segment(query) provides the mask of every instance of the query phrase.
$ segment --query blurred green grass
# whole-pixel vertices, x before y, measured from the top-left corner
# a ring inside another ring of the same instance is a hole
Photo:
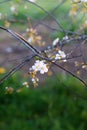
[[[9,2],[5,2],[7,3],[0,4],[0,13],[1,11],[2,15],[4,14],[6,15],[7,13],[7,16],[6,16],[8,20],[14,18],[12,19],[16,18],[18,20],[22,20],[27,21],[27,19],[28,17],[32,19],[33,21],[37,21],[38,19],[38,21],[43,18],[46,14],[46,12],[45,12],[41,9],[36,6],[35,5],[28,2],[23,2],[23,1],[21,2],[19,7],[18,8],[18,13],[16,14],[12,13],[10,9],[12,5],[13,7],[14,5],[14,7],[18,5],[18,2],[17,4],[16,0],[14,2],[14,4],[13,4]],[[56,16],[55,17],[61,24],[61,25],[65,24],[63,25],[68,27],[66,22],[68,21],[63,22],[65,21],[60,17],[66,17],[67,15],[67,13],[71,7],[70,2],[71,1],[66,1],[65,4],[64,2],[62,6],[61,4],[57,11],[54,11],[56,12],[52,14]],[[39,7],[41,7],[49,12],[54,9],[57,5],[58,4],[62,1],[61,0],[57,1],[58,0],[55,0],[55,2],[52,0],[48,1],[44,0],[45,1],[39,0],[37,0],[36,3],[37,4],[41,6]],[[0,24],[4,24],[4,20],[2,23],[2,20],[0,20]],[[27,9],[24,8],[24,5],[27,5]],[[53,19],[52,16],[48,16],[47,19],[48,17],[52,19]],[[17,22],[15,23],[19,25],[19,23]]]
[[[46,12],[45,12],[41,9],[36,6],[35,5],[28,2],[22,1],[19,3],[20,6],[19,7],[17,2],[19,1],[15,0],[14,1],[13,0],[14,4],[11,2],[12,3],[8,2],[5,3],[1,4],[0,5],[0,11],[1,13],[7,15],[5,16],[9,22],[10,19],[10,21],[14,21],[16,22],[12,22],[12,27],[17,26],[19,27],[19,29],[23,28],[28,26],[27,21],[28,17],[29,18],[31,19],[31,23],[34,22],[34,23],[42,19],[47,15]],[[51,12],[57,5],[57,4],[61,3],[61,0],[57,1],[58,0],[55,0],[55,3],[54,0],[46,1],[47,0],[41,1],[43,0],[37,0],[36,3],[37,4],[41,6],[39,7],[41,7],[51,13],[51,15],[53,15],[53,18],[54,16],[56,20],[60,23],[63,28],[63,29],[73,31],[79,30],[78,29],[82,24],[84,20],[84,14],[80,13],[79,15],[78,13],[78,16],[74,17],[74,21],[70,15],[69,17],[69,13],[70,9],[74,6],[73,5],[69,0],[66,1],[58,7],[58,9],[53,12],[52,13]],[[62,33],[58,31],[54,31],[50,33],[50,36],[53,38],[55,38],[59,36],[61,38],[66,34],[62,32]],[[12,6],[18,6],[18,9],[16,10],[18,10],[17,14],[12,13],[10,9],[11,7]],[[53,20],[52,16],[51,16],[47,16],[46,20],[47,20],[56,21],[54,20]],[[5,25],[5,21],[0,20],[0,25]],[[55,28],[59,29],[60,27],[58,26]],[[27,9],[24,8],[24,6],[27,6]],[[55,23],[57,26],[56,22]],[[42,21],[43,23],[43,20]],[[21,22],[18,22],[19,21]]]
[[[11,94],[1,94],[0,92],[0,130],[49,130],[85,130],[87,127],[87,89],[86,89],[77,81],[77,84],[75,84],[76,82],[72,82],[75,80],[70,77],[68,78],[67,79],[67,83],[65,80],[64,84],[60,83],[56,78],[52,79],[48,78],[46,84],[42,85],[35,89],[31,88],[23,88],[21,92],[20,93],[16,93],[14,92]],[[10,80],[6,80],[8,81],[2,85],[2,87],[11,86],[17,87],[18,83],[18,76],[16,75],[12,77],[11,76]],[[82,95],[82,97],[78,96],[78,95]],[[69,83],[70,81],[71,79],[71,83]]]
[[[37,0],[36,3],[37,4],[41,6],[39,7],[41,7],[49,12],[54,9],[57,5],[58,4],[60,4],[60,5],[57,10],[51,13],[52,15],[53,13],[53,17],[55,17],[60,23],[64,28],[65,29],[72,30],[70,31],[74,31],[81,25],[84,20],[84,14],[80,13],[75,17],[74,18],[74,22],[72,18],[72,17],[69,16],[69,13],[70,9],[75,5],[70,1],[68,0],[64,2],[63,1],[61,5],[61,0],[57,1],[59,0],[50,0],[46,1],[48,0],[41,1],[43,0]],[[46,12],[45,12],[41,9],[33,4],[29,3],[31,2],[26,2],[22,0],[22,1],[19,0],[19,2],[16,0],[12,0],[14,1],[3,3],[4,4],[0,4],[0,13],[4,14],[5,16],[8,20],[14,18],[12,19],[16,18],[18,20],[22,20],[27,21],[27,19],[28,17],[34,21],[36,22],[38,19],[38,21],[46,15]],[[10,9],[11,7],[12,6],[18,6],[17,11],[18,9],[18,13],[16,14],[12,13]],[[4,25],[4,21],[0,20],[0,24],[3,25]],[[54,19],[50,16],[49,16],[46,18],[50,17],[48,18]],[[26,6],[27,6],[27,9],[23,8]],[[15,23],[19,25],[19,23],[17,22]],[[19,7],[18,5],[19,3]]]

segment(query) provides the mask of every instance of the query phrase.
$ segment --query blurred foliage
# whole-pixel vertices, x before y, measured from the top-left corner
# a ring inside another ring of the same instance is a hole
[[[86,130],[87,126],[87,103],[86,96],[87,91],[86,89],[79,86],[80,85],[78,82],[78,85],[73,84],[73,78],[72,80],[71,78],[72,82],[69,86],[69,82],[67,82],[67,83],[69,87],[68,87],[64,84],[60,83],[57,79],[48,79],[48,80],[44,86],[43,85],[38,88],[35,89],[31,88],[23,88],[21,92],[19,93],[14,92],[11,94],[0,94],[0,130],[49,130]],[[8,82],[8,81],[1,86],[4,87],[4,85],[10,85],[17,86],[18,82],[16,75],[15,74],[14,78],[10,78],[9,83]],[[75,95],[75,92],[79,94],[82,94],[82,97]],[[73,92],[72,90],[73,86],[75,88]],[[69,79],[68,79],[66,80],[69,81],[71,80]]]
[[[36,5],[29,2],[27,2],[19,0],[15,0],[1,4],[0,5],[0,12],[1,16],[0,20],[0,24],[6,27],[8,27],[12,25],[14,26],[16,25],[20,25],[22,28],[23,26],[21,26],[24,23],[25,28],[26,27],[29,21],[28,21],[29,19],[35,23],[36,22],[42,19],[42,23],[45,20],[48,20],[55,21],[55,24],[58,26],[55,28],[59,29],[59,27],[54,19],[51,15],[51,14],[51,12],[57,21],[58,21],[65,30],[76,31],[83,31],[85,27],[86,29],[87,24],[86,21],[86,17],[87,9],[84,8],[84,6],[82,6],[82,4],[75,3],[70,0],[62,2],[61,0],[57,1],[58,0],[55,0],[55,2],[52,0],[48,1],[44,0],[45,1],[40,0],[36,0]],[[52,32],[51,36],[55,37],[58,36],[62,37],[63,33],[61,33],[57,30],[58,31],[57,34]],[[6,21],[10,23],[9,26],[7,26]],[[45,11],[49,12],[47,13],[49,14],[50,12],[50,15],[47,15]],[[57,8],[57,4],[61,6],[59,6]],[[40,8],[37,6],[38,4],[41,8]],[[54,9],[54,11],[52,12],[51,11]],[[46,16],[46,18],[44,19],[43,18]],[[41,9],[42,8],[43,8],[43,10]],[[13,11],[11,10],[14,9]]]

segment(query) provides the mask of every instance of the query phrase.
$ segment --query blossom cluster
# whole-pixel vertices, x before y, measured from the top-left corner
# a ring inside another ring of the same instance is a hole
[[[22,85],[28,88],[29,86],[28,82],[23,82]]]
[[[64,51],[59,50],[55,57],[55,60],[64,60],[62,61],[66,62],[66,55]]]
[[[55,40],[54,38],[52,45],[55,46],[57,45],[60,40],[58,36]],[[64,40],[68,40],[70,38],[66,35],[61,39]]]
[[[75,67],[82,67],[82,69],[86,69],[87,71],[87,61],[86,63],[82,62],[79,62],[75,61]]]
[[[43,60],[39,61],[41,60],[36,60],[33,66],[31,66],[33,67],[29,69],[32,70],[36,72],[40,72],[40,74],[43,74],[48,72],[48,68],[46,64],[44,62],[46,61]]]
[[[65,52],[59,49],[58,50],[55,56],[55,60],[61,60],[65,62],[66,62],[66,56]],[[54,39],[53,44],[52,42],[53,46],[56,46],[58,44],[59,40],[59,38],[55,38],[57,39]],[[62,40],[68,40],[68,36],[67,35],[63,37]]]
[[[44,46],[45,45],[45,41],[42,40],[42,36],[38,34],[37,30],[33,28],[32,28],[30,24],[31,24],[29,20],[29,24],[30,28],[27,28],[26,31],[23,35],[27,40],[29,43],[29,44],[33,45],[37,44],[39,46]]]
[[[38,86],[39,77],[38,79],[36,75],[38,71],[39,72],[41,73],[39,74],[43,74],[48,72],[48,67],[44,60],[36,60],[34,64],[29,70],[32,82],[33,82],[34,87]]]

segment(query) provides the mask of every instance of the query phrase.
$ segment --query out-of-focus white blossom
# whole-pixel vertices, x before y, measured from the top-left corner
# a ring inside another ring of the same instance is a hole
[[[36,0],[35,0],[29,0],[27,1],[36,2]]]
[[[41,68],[40,71],[41,74],[47,73],[48,71],[48,69],[45,63]]]
[[[32,43],[33,39],[33,37],[30,37],[30,39],[29,37],[27,41],[30,43]]]
[[[63,40],[68,40],[68,36],[66,35],[67,36],[63,37]]]
[[[27,87],[28,88],[29,87],[28,82],[23,82],[22,85]]]
[[[46,73],[47,71],[48,73],[48,69],[47,66],[44,62],[44,60],[40,61],[41,60],[36,60],[34,66],[33,64],[32,68],[29,69],[37,72],[38,71],[42,74]]]
[[[82,65],[82,68],[87,70],[87,64],[85,65],[86,64]]]
[[[81,2],[87,2],[87,0],[81,0]]]
[[[0,20],[2,17],[2,13],[0,11]]]
[[[87,24],[87,20],[86,19],[85,24]]]
[[[53,46],[56,46],[59,41],[59,38],[56,38],[53,42]]]
[[[39,79],[37,78],[32,78],[32,81],[33,83],[37,81],[38,83]]]
[[[66,53],[65,55],[64,51],[59,50],[58,53],[63,57],[61,58],[65,58],[66,57]]]
[[[13,6],[11,6],[10,9],[12,12],[15,12],[16,8]]]
[[[28,9],[28,6],[26,5],[25,4],[24,9]]]
[[[56,60],[64,59],[63,60],[65,63],[66,61],[65,57],[66,59],[66,53],[65,55],[64,51],[59,50],[55,57],[55,61]]]
[[[26,32],[29,32],[30,29],[28,28],[27,27]]]

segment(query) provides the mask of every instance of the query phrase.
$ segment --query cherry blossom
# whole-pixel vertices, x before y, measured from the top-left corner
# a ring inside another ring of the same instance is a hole
[[[56,38],[53,42],[53,46],[54,46],[59,42],[59,38]]]
[[[48,71],[47,65],[44,63],[44,60],[40,61],[41,60],[36,60],[34,66],[33,64],[32,68],[29,69],[37,72],[38,70],[40,73],[41,74],[47,73]]]
[[[59,50],[55,57],[55,61],[56,60],[64,59],[63,60],[65,63],[66,61],[65,57],[66,59],[66,53],[65,55],[64,51]]]

